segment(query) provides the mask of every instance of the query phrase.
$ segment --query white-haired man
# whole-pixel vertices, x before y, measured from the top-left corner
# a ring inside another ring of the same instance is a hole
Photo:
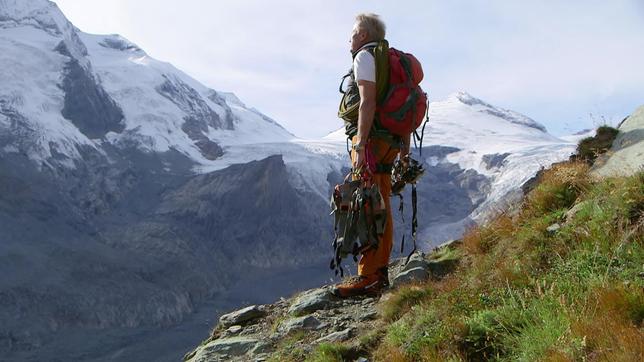
[[[353,171],[368,169],[365,165],[365,153],[367,146],[377,164],[390,167],[382,167],[371,175],[371,181],[377,184],[385,202],[387,217],[383,235],[379,240],[378,247],[369,249],[362,253],[358,265],[358,277],[336,286],[335,293],[342,297],[371,294],[377,294],[384,286],[388,285],[388,277],[387,268],[393,243],[393,226],[390,201],[391,187],[391,179],[390,168],[401,150],[398,144],[393,147],[391,143],[376,136],[373,130],[377,99],[376,74],[376,64],[373,52],[379,41],[384,40],[385,36],[385,26],[379,16],[374,14],[358,14],[351,33],[351,52],[353,56],[353,76],[359,91],[360,99],[356,132],[355,125],[347,127],[347,132],[352,142],[352,151],[351,155]],[[408,141],[404,148],[408,149]]]

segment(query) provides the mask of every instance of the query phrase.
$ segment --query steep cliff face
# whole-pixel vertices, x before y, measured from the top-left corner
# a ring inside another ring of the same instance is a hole
[[[107,168],[103,162],[88,162],[65,175],[41,172],[20,157],[0,159],[0,187],[5,190],[0,197],[0,225],[2,229],[2,270],[7,273],[0,286],[1,347],[4,355],[31,358],[46,352],[53,341],[64,341],[81,329],[105,331],[116,328],[140,329],[172,326],[182,322],[203,303],[214,298],[223,300],[242,274],[246,278],[300,265],[318,265],[325,261],[327,243],[331,236],[329,221],[317,212],[327,205],[295,190],[287,181],[288,174],[280,155],[196,177],[160,173],[168,162],[186,162],[180,154],[157,156],[133,152]],[[108,352],[93,339],[85,346],[97,356]],[[120,341],[126,345],[137,342],[132,336]],[[139,163],[131,167],[132,160],[137,158]],[[174,353],[181,354],[181,346]]]
[[[62,88],[65,95],[64,104],[61,115],[72,122],[85,136],[91,139],[102,138],[109,132],[120,133],[126,127],[122,122],[124,117],[121,109],[103,88],[100,83],[93,75],[89,66],[83,67],[79,61],[73,57],[65,43],[61,41],[55,50],[71,59],[65,65],[63,73]]]

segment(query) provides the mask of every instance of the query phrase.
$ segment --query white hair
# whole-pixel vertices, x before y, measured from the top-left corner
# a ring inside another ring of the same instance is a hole
[[[385,39],[386,27],[384,23],[377,14],[369,13],[361,13],[356,16],[356,23],[359,29],[366,31],[370,41],[377,41]]]

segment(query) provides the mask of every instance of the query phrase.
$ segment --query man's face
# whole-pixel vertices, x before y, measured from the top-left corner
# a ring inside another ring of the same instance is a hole
[[[366,32],[362,29],[359,28],[359,24],[358,23],[354,24],[354,25],[352,30],[350,42],[351,46],[351,52],[355,52],[356,51],[363,45],[367,42],[367,36]]]

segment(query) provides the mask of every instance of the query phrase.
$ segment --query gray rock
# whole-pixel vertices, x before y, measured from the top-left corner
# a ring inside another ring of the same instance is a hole
[[[572,221],[576,216],[581,209],[587,205],[587,201],[583,201],[576,204],[570,209],[567,211],[565,215],[565,219],[566,223]]]
[[[245,308],[220,316],[219,323],[226,327],[238,324],[242,324],[249,321],[262,317],[266,315],[266,311],[261,307],[256,305],[252,305]]]
[[[625,176],[632,175],[644,169],[644,104],[636,109],[634,113],[621,122],[618,128],[620,132],[615,139],[610,150],[606,154],[599,156],[591,170],[591,174],[598,177]]]
[[[366,358],[364,357],[360,357],[353,362],[368,362],[370,361]]]
[[[551,225],[545,230],[550,234],[553,235],[557,233],[560,230],[561,226],[560,224],[556,223],[555,223]]]
[[[243,337],[231,337],[229,338],[219,339],[212,341],[201,347],[195,355],[190,361],[195,362],[202,362],[226,358],[223,355],[232,356],[240,356],[245,354],[253,349],[259,341],[255,338]]]
[[[273,347],[272,344],[265,341],[260,341],[262,342],[257,343],[253,349],[251,350],[251,354],[256,355],[264,354],[269,353],[273,351]]]
[[[300,315],[313,312],[317,310],[326,308],[327,306],[331,304],[333,296],[328,289],[315,289],[304,293],[295,299],[287,311],[294,315]]]
[[[426,280],[430,277],[430,273],[427,268],[418,267],[407,270],[403,270],[395,277],[393,282],[394,286],[396,286],[407,283],[413,281],[421,281]]]
[[[318,319],[313,316],[309,315],[307,316],[292,318],[287,320],[281,323],[278,328],[278,332],[284,334],[288,334],[294,331],[299,330],[313,330],[319,328],[322,324]]]
[[[229,335],[235,335],[241,332],[243,328],[239,325],[234,325],[232,326],[226,330],[226,334]]]
[[[497,153],[493,154],[486,154],[482,156],[482,161],[485,165],[487,170],[492,169],[498,169],[504,166],[506,158],[512,154],[508,153],[504,153],[502,154]]]
[[[357,318],[358,321],[363,321],[372,320],[376,318],[377,316],[377,312],[374,310],[370,310],[366,312],[358,315]]]
[[[314,343],[322,343],[324,342],[329,343],[340,342],[348,340],[352,336],[353,330],[352,328],[347,328],[343,330],[331,333],[332,334],[327,335],[316,340]]]
[[[422,253],[414,253],[406,264],[403,265],[401,272],[402,272],[417,268],[421,268],[426,269],[428,264],[427,260],[425,259],[425,255]]]
[[[361,304],[364,305],[366,305],[371,304],[375,302],[375,299],[373,298],[367,298],[363,300],[362,300]]]
[[[76,59],[72,58],[66,65],[62,86],[65,95],[64,100],[64,106],[61,113],[65,118],[70,120],[84,134],[89,138],[95,139],[103,137],[110,131],[121,133],[125,127],[123,122],[124,114],[120,107],[104,89],[98,79],[87,69],[80,64]]]

